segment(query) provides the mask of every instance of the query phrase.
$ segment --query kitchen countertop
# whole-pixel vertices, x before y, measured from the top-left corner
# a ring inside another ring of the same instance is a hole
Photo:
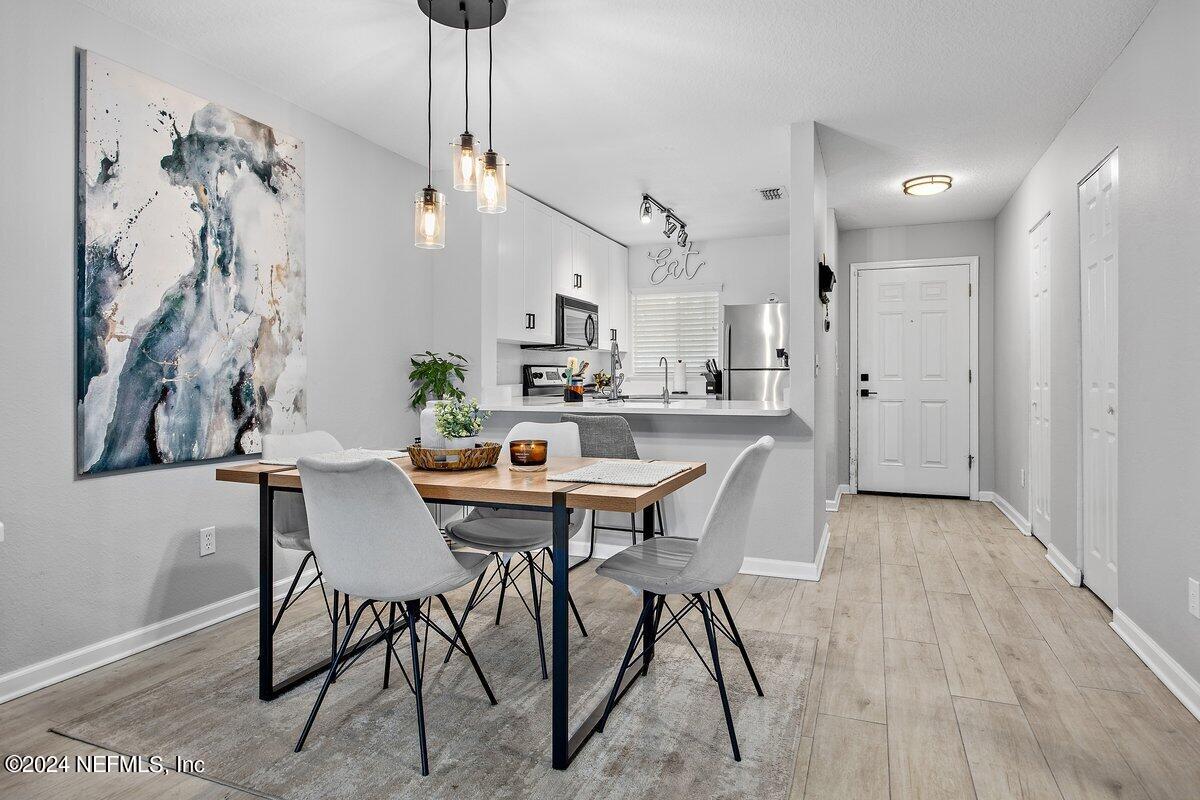
[[[789,405],[781,402],[713,399],[696,397],[673,397],[669,405],[665,405],[659,400],[630,400],[613,403],[588,397],[581,403],[567,403],[556,397],[516,397],[512,399],[480,404],[483,410],[493,412],[615,414],[703,416],[762,417],[781,417],[790,414],[792,410]]]

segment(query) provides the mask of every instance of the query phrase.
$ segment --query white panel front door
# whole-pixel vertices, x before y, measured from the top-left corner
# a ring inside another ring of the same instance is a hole
[[[1030,400],[1029,481],[1031,532],[1045,544],[1050,544],[1050,476],[1051,408],[1050,404],[1051,378],[1051,308],[1050,303],[1051,223],[1048,215],[1029,234],[1031,309],[1030,365],[1031,387]]]
[[[970,266],[965,265],[868,269],[859,272],[858,311],[858,363],[856,367],[858,399],[858,490],[867,491],[964,496],[970,494]]]
[[[1118,250],[1117,236],[1118,180],[1117,153],[1112,154],[1079,188],[1081,285],[1083,421],[1083,582],[1113,609],[1117,604],[1117,436],[1118,424],[1117,383],[1117,300]]]

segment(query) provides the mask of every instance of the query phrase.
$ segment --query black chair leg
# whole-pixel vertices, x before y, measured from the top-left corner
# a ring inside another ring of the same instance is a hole
[[[271,630],[273,634],[279,625],[283,615],[291,603],[295,590],[309,560],[315,558],[315,554],[309,550],[305,555],[296,571],[292,581],[275,618],[273,621]]]
[[[596,512],[593,512],[590,524],[590,541],[588,555],[580,561],[568,567],[568,571],[573,570],[582,565],[590,561],[593,557],[596,539]]]
[[[417,623],[421,615],[421,603],[417,600],[406,601],[405,610],[409,632],[409,636],[413,673],[413,681],[415,693],[421,766],[421,774],[426,777],[429,773],[427,745],[423,704],[423,680],[421,659],[415,634]]]
[[[349,625],[339,648],[333,655],[328,673],[301,734],[295,747],[295,752],[300,752],[306,739],[310,732],[330,685],[334,682],[338,666],[348,646],[361,615],[370,603],[364,602],[359,608]]]
[[[725,599],[720,589],[715,590],[725,618],[734,637],[734,642],[739,649],[755,688],[759,696],[764,696],[763,690],[757,677],[749,656]]]
[[[511,560],[505,563],[497,554],[498,566],[502,565],[501,582],[499,590],[500,591],[495,621],[496,626],[500,624],[502,611],[509,575]]]
[[[658,524],[660,535],[667,536],[668,534],[665,521],[665,515],[661,505],[661,501],[655,501],[655,507],[656,517]]]
[[[619,694],[621,685],[629,665],[630,660],[640,639],[649,606],[643,606],[642,612],[640,613],[628,646],[622,659],[614,685],[606,704],[604,713],[596,726],[596,731],[602,733]]]
[[[471,611],[476,601],[477,596],[487,574],[486,568],[480,575],[475,584],[463,612],[463,616],[461,622],[464,626]],[[459,636],[456,625],[456,633],[454,638],[449,647],[443,663],[447,665],[454,652],[454,646]]]
[[[527,560],[532,595],[533,613],[537,635],[542,676],[543,680],[548,679],[548,675],[540,611],[540,594],[538,590],[538,577],[534,562],[532,553],[526,552],[525,556]]]
[[[388,630],[386,636],[386,650],[383,687],[386,691],[389,685],[390,673],[391,665],[394,653],[394,630],[396,610],[396,603],[388,603],[389,611]]]
[[[333,590],[333,614],[331,622],[332,631],[331,634],[331,658],[336,658],[338,650],[338,633],[341,610],[340,601],[341,593],[336,589]],[[336,673],[332,679],[336,682]]]
[[[737,740],[725,685],[720,665],[716,638],[712,616],[712,610],[701,595],[694,595],[700,605],[705,624],[715,676],[717,681],[735,761],[741,761],[740,751]]]
[[[489,699],[491,705],[496,705],[497,701],[476,659],[465,635],[447,600],[443,595],[439,594],[437,598],[440,602],[452,625],[455,633],[455,641],[461,642],[461,646],[468,657]]]

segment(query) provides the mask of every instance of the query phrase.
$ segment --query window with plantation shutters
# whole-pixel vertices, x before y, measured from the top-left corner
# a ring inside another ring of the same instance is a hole
[[[720,317],[720,293],[714,292],[667,293],[634,293],[632,300],[632,342],[634,374],[641,376],[661,374],[660,357],[666,356],[673,371],[677,358],[684,360],[688,375],[700,375],[708,358],[718,358]]]

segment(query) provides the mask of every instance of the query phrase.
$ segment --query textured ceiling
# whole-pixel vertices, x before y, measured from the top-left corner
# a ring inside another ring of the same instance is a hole
[[[838,2],[674,0],[509,0],[508,17],[495,28],[495,149],[510,159],[510,183],[621,242],[654,241],[657,231],[637,223],[639,194],[648,190],[687,220],[693,239],[786,233],[786,203],[764,204],[754,190],[787,182],[789,122],[816,119],[829,182],[829,199],[844,229],[992,217],[1149,12],[1154,0],[844,0]],[[90,5],[410,158],[425,161],[425,18],[411,0],[82,0]],[[448,164],[447,142],[462,129],[463,34],[435,26],[434,169]],[[472,33],[472,130],[486,136],[486,34]],[[898,191],[902,179],[930,171],[953,174],[956,187],[941,196],[908,199]]]

